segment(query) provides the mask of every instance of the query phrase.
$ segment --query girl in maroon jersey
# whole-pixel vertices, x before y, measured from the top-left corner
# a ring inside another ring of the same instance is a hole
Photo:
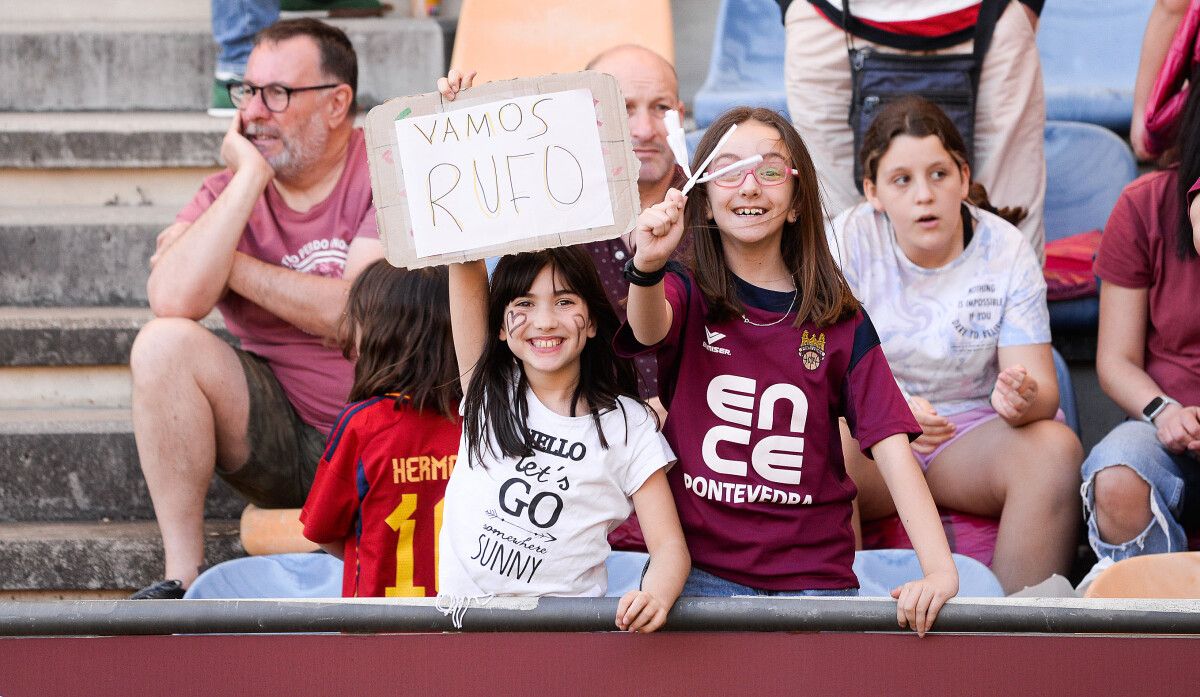
[[[898,623],[925,634],[944,602],[958,592],[958,577],[934,505],[908,442],[920,432],[888,368],[872,326],[838,270],[827,245],[815,173],[810,156],[792,125],[770,109],[736,108],[716,120],[698,146],[694,162],[703,163],[732,125],[738,126],[707,167],[710,174],[756,155],[763,161],[724,174],[695,189],[689,199],[672,189],[664,202],[642,212],[635,229],[636,252],[625,272],[631,282],[627,324],[618,336],[618,349],[628,354],[654,350],[658,358],[660,389],[670,412],[664,431],[680,462],[668,475],[694,564],[683,595],[844,595],[858,592],[853,570],[854,542],[850,521],[855,488],[842,463],[838,420],[841,416],[878,464],[912,540],[926,576],[891,591],[898,600]],[[692,268],[667,270],[667,261],[686,231],[693,235]]]
[[[344,560],[343,595],[347,597],[434,596],[437,592],[436,543],[445,488],[456,461],[460,431],[457,406],[460,399],[447,298],[449,277],[445,269],[398,269],[379,259],[360,274],[351,288],[342,331],[344,353],[350,358],[357,354],[354,381],[348,401],[332,430],[301,516],[305,536]]]

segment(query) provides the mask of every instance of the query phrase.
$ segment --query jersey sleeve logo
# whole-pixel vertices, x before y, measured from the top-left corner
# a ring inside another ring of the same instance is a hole
[[[826,341],[824,333],[811,334],[806,330],[802,331],[801,343],[798,352],[804,366],[807,370],[814,371],[819,367],[825,356],[825,343]]]

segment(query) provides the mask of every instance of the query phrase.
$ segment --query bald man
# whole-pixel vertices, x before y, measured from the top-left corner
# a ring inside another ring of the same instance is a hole
[[[625,99],[634,151],[641,164],[638,183],[642,209],[663,201],[668,189],[682,173],[667,143],[667,131],[663,120],[667,111],[675,109],[683,116],[684,108],[678,94],[678,80],[674,67],[660,55],[645,47],[629,44],[608,49],[591,60],[585,68],[613,75],[617,80]]]
[[[638,186],[642,210],[661,202],[670,187],[681,188],[686,179],[667,143],[667,133],[664,118],[667,111],[675,109],[683,116],[684,108],[678,94],[678,80],[673,66],[660,55],[645,47],[629,44],[608,49],[591,60],[585,69],[611,74],[616,78],[625,100],[633,149],[640,163]],[[621,320],[626,319],[623,300],[627,297],[629,285],[622,274],[625,264],[632,256],[627,235],[620,238],[582,245],[594,261],[609,299]],[[657,364],[652,356],[636,359],[642,398],[650,399],[662,417],[666,417],[657,398]],[[684,243],[676,253],[679,257],[686,248]]]

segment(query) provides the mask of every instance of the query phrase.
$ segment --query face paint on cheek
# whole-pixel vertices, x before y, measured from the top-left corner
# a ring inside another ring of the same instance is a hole
[[[588,325],[587,319],[581,314],[571,315],[571,320],[576,327],[577,335],[577,340],[581,345],[586,342],[587,338],[586,334]]]
[[[528,321],[528,315],[522,312],[518,312],[514,310],[510,310],[507,314],[506,323],[506,331],[511,336],[514,332]]]

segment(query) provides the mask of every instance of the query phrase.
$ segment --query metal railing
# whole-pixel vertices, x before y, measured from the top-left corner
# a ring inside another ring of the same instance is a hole
[[[411,633],[457,631],[450,617],[435,606],[433,599],[410,600],[180,600],[162,601],[92,600],[45,602],[19,601],[0,603],[0,636],[107,636],[235,633]],[[951,633],[1046,633],[1200,635],[1200,601],[1009,599],[956,599],[942,609],[934,630]],[[683,598],[676,604],[663,631],[678,632],[897,632],[895,602],[882,599],[806,598]],[[613,630],[617,599],[542,598],[536,599],[495,599],[482,606],[472,605],[462,614],[462,632],[592,632]]]

